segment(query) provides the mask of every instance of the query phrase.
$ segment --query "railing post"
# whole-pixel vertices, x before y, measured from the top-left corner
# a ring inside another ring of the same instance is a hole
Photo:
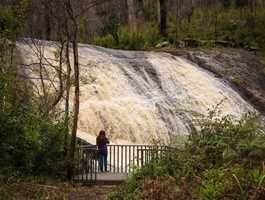
[[[94,165],[93,161],[93,157],[92,159],[93,153],[93,151],[91,150],[89,151],[88,149],[86,153],[87,160],[89,164],[88,168],[89,168],[88,172],[86,172],[86,181],[88,181],[88,176],[87,175],[89,171],[90,173],[90,179],[92,182],[93,178],[93,163]]]
[[[133,174],[135,170],[135,146],[133,146]]]
[[[128,170],[129,168],[128,173],[128,175],[131,171],[131,146],[129,146],[129,165]]]
[[[123,157],[123,145],[121,145],[121,173],[123,173],[124,168],[123,164],[124,164],[123,160],[124,162]]]
[[[144,150],[145,149],[141,148],[141,167],[143,167],[144,161]]]
[[[98,150],[96,149],[95,148],[94,155],[95,153],[94,158],[95,158],[94,161],[95,172],[94,176],[95,174],[95,179],[93,180],[97,181],[97,177],[98,171],[97,172],[98,166],[97,168],[98,154]]]
[[[117,162],[118,161],[117,163],[118,167],[118,168],[117,170],[119,174],[120,170],[120,147],[118,144],[117,146],[118,150],[117,148],[118,156]]]
[[[82,155],[82,174],[81,178],[82,176],[82,180],[83,182],[83,177],[86,165],[86,163],[84,159],[85,159],[84,156],[84,151],[83,149],[81,153]]]
[[[137,168],[139,168],[139,148],[137,146],[137,159],[136,157],[137,161]]]
[[[114,151],[113,158],[114,156],[113,165],[113,169],[114,167],[113,171],[115,174],[116,170],[116,147],[114,144],[113,149],[114,147]]]
[[[109,149],[109,172],[112,172],[112,147],[110,144]]]
[[[127,172],[127,147],[129,146],[124,146],[125,150],[124,149],[125,153],[125,169],[124,170],[126,174]]]

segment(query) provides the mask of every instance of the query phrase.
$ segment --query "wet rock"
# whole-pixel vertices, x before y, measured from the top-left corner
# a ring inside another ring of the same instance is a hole
[[[207,115],[210,110],[224,99],[221,110],[222,115],[232,114],[236,119],[240,118],[246,112],[255,110],[240,95],[221,79],[217,79],[213,74],[199,67],[195,64],[179,56],[174,56],[164,53],[141,51],[127,51],[110,49],[83,44],[79,44],[80,68],[80,74],[85,80],[93,74],[93,83],[85,82],[81,85],[79,125],[78,126],[78,136],[92,143],[95,143],[95,136],[102,128],[112,135],[112,142],[123,143],[133,142],[138,143],[148,143],[155,139],[159,139],[163,142],[167,142],[174,135],[182,135],[191,133],[195,131],[197,127],[196,120],[197,116]],[[196,57],[205,66],[211,66],[214,71],[217,68],[222,64],[231,60],[227,54],[201,53],[196,54],[190,51],[191,58]],[[27,43],[18,43],[17,46],[21,54],[24,64],[38,63],[38,58]],[[51,60],[54,60],[55,43],[42,41],[42,46],[45,50],[45,56]],[[38,71],[29,70],[29,74],[38,76]],[[53,68],[47,70],[52,76]],[[161,46],[168,45],[168,42],[164,42]],[[88,68],[87,63],[91,63]],[[38,69],[33,65],[34,69]]]
[[[251,103],[260,111],[265,114],[265,77],[262,72],[265,68],[265,59],[261,57],[256,56],[252,53],[243,50],[227,49],[222,50],[206,50],[190,51],[182,52],[182,56],[195,63],[199,66],[213,73],[218,77],[230,83],[233,88],[240,92],[243,98],[244,98]]]
[[[171,44],[167,41],[163,41],[165,42],[158,43],[156,46],[156,48],[160,48],[167,47]]]

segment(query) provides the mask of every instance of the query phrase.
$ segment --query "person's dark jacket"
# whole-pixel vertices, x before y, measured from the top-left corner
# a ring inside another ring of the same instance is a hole
[[[98,152],[101,154],[106,154],[107,152],[107,144],[109,144],[109,140],[104,136],[98,136],[96,139],[96,143],[98,148]]]

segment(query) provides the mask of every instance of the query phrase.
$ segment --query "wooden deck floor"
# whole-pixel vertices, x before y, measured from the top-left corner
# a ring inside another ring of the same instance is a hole
[[[96,182],[99,184],[103,184],[108,185],[117,184],[122,182],[127,178],[128,174],[126,173],[121,173],[103,172],[99,172],[98,174],[97,172]],[[86,175],[88,176],[84,175],[79,175],[75,177],[75,179],[76,181],[85,183],[91,181],[90,178],[90,174]]]
[[[100,181],[122,181],[126,179],[128,175],[127,173],[117,173],[106,172],[102,173],[98,173],[97,176],[97,180]]]

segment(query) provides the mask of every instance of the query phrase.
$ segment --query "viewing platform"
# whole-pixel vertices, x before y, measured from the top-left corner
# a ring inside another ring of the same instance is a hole
[[[170,147],[166,146],[146,145],[107,145],[108,155],[107,172],[100,172],[99,167],[97,145],[84,145],[78,147],[77,152],[77,163],[74,181],[82,184],[89,185],[102,184],[107,185],[118,184],[122,182],[131,174],[135,172],[135,170],[142,168],[146,164],[153,160],[157,160],[163,156],[165,151],[168,151]]]

